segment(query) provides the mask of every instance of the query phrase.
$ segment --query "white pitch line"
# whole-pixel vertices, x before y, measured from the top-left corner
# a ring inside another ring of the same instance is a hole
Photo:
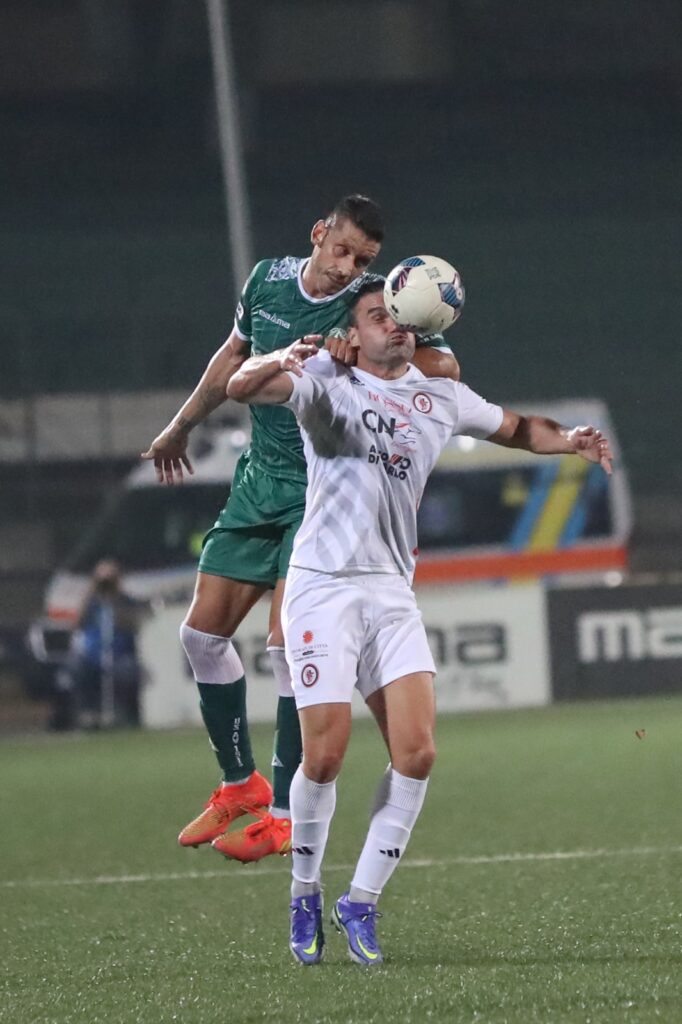
[[[682,846],[666,847],[636,847],[632,848],[539,852],[522,852],[485,856],[465,856],[452,858],[408,860],[401,864],[401,869],[416,868],[420,869],[459,866],[491,865],[514,863],[610,858],[615,857],[634,857],[682,853]],[[224,869],[201,872],[195,871],[190,872],[107,876],[97,876],[92,878],[12,880],[0,881],[0,888],[12,888],[123,885],[141,883],[197,880],[227,877]],[[283,874],[281,868],[260,866],[241,876],[243,880],[256,882],[262,876]],[[353,870],[354,864],[339,864],[324,867],[327,872]]]

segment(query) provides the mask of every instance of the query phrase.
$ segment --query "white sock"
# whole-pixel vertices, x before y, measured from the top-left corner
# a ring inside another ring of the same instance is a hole
[[[273,673],[277,687],[278,697],[294,700],[293,690],[290,672],[283,647],[270,646],[266,648],[270,657]],[[273,804],[269,810],[274,818],[291,818],[291,812],[289,808],[282,808]],[[276,755],[273,755],[272,767],[282,766],[280,762],[276,761]],[[307,895],[310,893],[303,893],[300,895]]]
[[[266,648],[270,659],[279,697],[294,698],[294,693],[292,684],[291,675],[285,654],[285,649],[282,647],[271,646]]]
[[[183,622],[179,631],[180,639],[197,682],[201,683],[223,685],[234,683],[244,677],[244,667],[231,639],[198,631]]]
[[[350,900],[365,902],[375,902],[393,873],[406,847],[424,801],[428,780],[418,780],[403,776],[389,766],[378,787],[367,837],[357,865],[350,892]]]
[[[336,780],[322,785],[307,778],[300,765],[293,779],[290,791],[290,801],[292,820],[292,894],[294,898],[319,890],[321,866],[336,802]],[[316,887],[311,891],[311,885]]]

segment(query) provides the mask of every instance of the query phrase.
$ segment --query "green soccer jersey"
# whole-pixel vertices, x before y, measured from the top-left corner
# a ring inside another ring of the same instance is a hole
[[[363,274],[340,292],[328,297],[314,298],[308,295],[303,284],[302,275],[307,259],[290,256],[260,261],[253,269],[244,287],[235,317],[235,330],[242,339],[250,343],[252,355],[263,355],[285,347],[304,335],[317,334],[324,336],[343,333],[349,325],[350,309],[355,293],[367,280],[376,279],[377,275]],[[281,406],[252,406],[250,410],[252,423],[250,458],[251,464],[277,478],[306,483],[306,468],[298,425],[292,412]],[[449,350],[441,334],[419,339],[419,344]]]

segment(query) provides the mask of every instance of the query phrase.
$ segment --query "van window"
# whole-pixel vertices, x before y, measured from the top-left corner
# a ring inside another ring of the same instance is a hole
[[[477,469],[456,472],[436,470],[432,473],[423,496],[418,515],[419,547],[421,551],[489,546],[526,546],[521,541],[514,543],[521,525],[521,517],[532,499],[539,506],[546,501],[554,482],[551,478],[551,463],[539,460],[537,465]],[[593,466],[585,473],[575,503],[575,515],[566,518],[565,531],[575,530],[572,540],[608,538],[614,532],[608,492],[608,479],[599,466]]]
[[[76,573],[89,572],[97,561],[105,557],[115,558],[128,571],[158,570],[197,563],[203,537],[212,526],[229,493],[229,486],[224,483],[180,485],[170,488],[160,485],[126,489],[113,505],[99,518],[92,531],[87,533],[67,568]]]

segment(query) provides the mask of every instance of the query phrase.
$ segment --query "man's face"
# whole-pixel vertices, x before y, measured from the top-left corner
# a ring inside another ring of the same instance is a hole
[[[357,364],[359,368],[371,370],[371,366],[394,369],[406,364],[412,359],[415,349],[415,335],[404,328],[397,325],[386,309],[383,298],[383,292],[379,290],[362,296],[354,308],[355,323],[349,330],[349,339],[358,349]]]
[[[361,230],[345,218],[330,224],[320,220],[314,226],[311,237],[314,247],[310,261],[309,268],[315,279],[316,286],[323,295],[332,295],[340,291],[365,271],[378,254],[381,247],[379,243],[371,239]]]

